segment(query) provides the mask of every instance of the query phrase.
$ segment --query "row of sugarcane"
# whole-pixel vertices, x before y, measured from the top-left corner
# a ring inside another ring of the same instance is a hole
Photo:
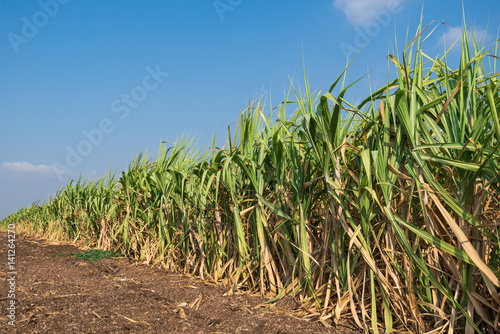
[[[187,272],[231,287],[231,291],[258,291],[272,302],[287,295],[293,295],[301,304],[299,314],[312,319],[337,323],[348,315],[362,330],[374,332],[397,330],[407,332],[486,332],[500,329],[499,261],[500,187],[500,100],[495,48],[482,48],[464,32],[458,69],[452,71],[447,64],[447,54],[432,59],[420,48],[424,30],[419,29],[415,39],[408,43],[401,57],[389,55],[389,61],[396,70],[397,77],[356,105],[343,98],[352,86],[344,87],[345,70],[325,94],[311,94],[306,77],[304,90],[291,86],[284,101],[265,117],[262,102],[252,103],[240,116],[234,132],[228,127],[226,145],[199,151],[193,141],[185,138],[172,145],[161,145],[156,160],[140,153],[119,178],[112,173],[94,181],[72,180],[46,203],[22,209],[6,218],[1,224],[15,223],[24,232],[59,239],[72,240],[105,249],[119,250],[134,258],[172,270]]]

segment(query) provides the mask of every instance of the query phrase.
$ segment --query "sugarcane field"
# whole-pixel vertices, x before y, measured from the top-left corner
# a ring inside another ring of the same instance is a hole
[[[246,40],[235,31],[256,5],[240,1],[217,1],[210,3],[220,36],[207,37],[203,56],[189,43],[182,54],[171,53],[170,66],[152,64],[132,71],[135,78],[100,103],[107,110],[101,118],[90,118],[82,111],[73,115],[74,125],[58,137],[49,130],[71,119],[61,112],[40,138],[60,148],[53,164],[43,162],[44,148],[32,153],[34,163],[7,148],[1,168],[0,188],[16,183],[2,199],[6,203],[36,184],[47,186],[34,175],[49,175],[57,191],[43,190],[47,197],[9,212],[0,222],[0,276],[0,333],[473,333],[500,333],[500,108],[497,19],[493,14],[488,29],[480,30],[465,18],[476,13],[458,7],[460,26],[447,35],[454,40],[439,39],[439,32],[451,27],[423,10],[421,4],[397,1],[378,10],[389,21],[415,5],[422,10],[417,23],[400,32],[381,19],[362,20],[360,7],[357,17],[339,0],[328,3],[346,23],[339,31],[353,24],[354,53],[331,69],[327,78],[318,85],[315,58],[305,35],[299,70],[291,75],[280,93],[265,91],[249,99],[232,118],[217,118],[209,98],[223,81],[192,83],[189,92],[180,90],[189,80],[186,73],[211,71],[209,62],[198,68],[197,57],[211,57],[217,38],[229,38],[243,49]],[[44,16],[32,16],[40,35],[25,43],[8,36],[19,51],[19,63],[46,40],[52,25],[70,23],[63,12],[92,7],[53,0],[39,3],[50,24],[37,24]],[[249,44],[245,60],[225,60],[226,65],[235,87],[251,73],[254,59],[279,55]],[[162,127],[189,129],[210,131],[210,139],[203,142],[188,130],[172,140],[157,136]],[[162,113],[155,120],[146,113],[163,103],[173,106],[182,98],[178,115]],[[189,15],[184,11],[169,16],[182,29],[168,37],[188,36],[193,27],[174,15]],[[132,51],[124,41],[124,56],[109,62],[116,76],[127,82],[119,64]],[[304,10],[305,27],[322,23],[324,12]],[[165,24],[160,13],[147,8],[148,24]],[[394,38],[380,50],[375,44],[385,36],[369,27],[375,26]],[[88,84],[105,93],[108,77],[104,75]],[[142,16],[143,7],[127,6],[119,13]],[[151,38],[124,24],[131,38]],[[34,96],[33,102],[16,100],[20,110],[44,99]],[[177,69],[174,59],[188,61],[193,70]],[[207,13],[192,5],[189,16],[201,17]],[[86,105],[85,98],[74,92],[67,98]],[[382,67],[366,70],[369,59],[377,59]],[[138,140],[155,136],[157,148]],[[22,125],[35,129],[40,115]],[[300,15],[294,4],[283,13]],[[250,33],[265,28],[245,25]],[[136,50],[135,57],[154,57]],[[286,34],[278,25],[269,31]],[[217,99],[233,99],[222,92]],[[352,77],[360,66],[364,74]],[[158,100],[164,91],[170,100]],[[200,109],[188,116],[190,108]]]

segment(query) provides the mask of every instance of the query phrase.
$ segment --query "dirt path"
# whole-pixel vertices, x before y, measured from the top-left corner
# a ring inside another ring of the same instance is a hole
[[[53,257],[54,254],[82,252],[72,245],[51,243],[41,239],[26,238],[16,235],[15,282],[15,328],[8,324],[9,306],[13,298],[9,298],[10,279],[7,254],[8,244],[7,233],[0,231],[0,333],[286,333],[358,333],[345,326],[327,328],[319,323],[313,323],[294,318],[286,314],[286,307],[293,307],[294,301],[290,299],[281,308],[275,308],[278,312],[271,313],[263,308],[254,308],[264,300],[247,295],[223,296],[228,290],[185,275],[176,274],[138,264],[125,258],[105,259],[94,262],[85,261],[72,257]]]

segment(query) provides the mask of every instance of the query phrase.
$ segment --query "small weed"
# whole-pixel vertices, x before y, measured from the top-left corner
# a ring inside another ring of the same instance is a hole
[[[88,250],[83,252],[77,253],[61,253],[52,255],[52,257],[54,257],[58,258],[64,256],[70,256],[75,257],[82,260],[89,261],[99,261],[99,260],[107,258],[122,257],[123,255],[118,252],[107,251],[96,249],[91,249],[93,250]]]

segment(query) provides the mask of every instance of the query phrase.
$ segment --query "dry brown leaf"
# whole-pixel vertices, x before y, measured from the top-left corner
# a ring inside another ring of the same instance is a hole
[[[450,227],[457,238],[460,244],[464,249],[467,254],[475,264],[479,270],[483,273],[485,278],[495,285],[495,286],[500,287],[500,281],[496,275],[492,271],[481,258],[474,247],[448,211],[444,207],[439,199],[434,193],[432,189],[428,184],[424,184],[424,186],[428,191],[428,193],[431,197],[441,213],[444,217]],[[495,291],[490,291],[490,293],[497,295]]]
[[[180,317],[182,318],[180,319],[187,319],[187,317],[183,308],[179,308],[179,312],[178,312]]]

